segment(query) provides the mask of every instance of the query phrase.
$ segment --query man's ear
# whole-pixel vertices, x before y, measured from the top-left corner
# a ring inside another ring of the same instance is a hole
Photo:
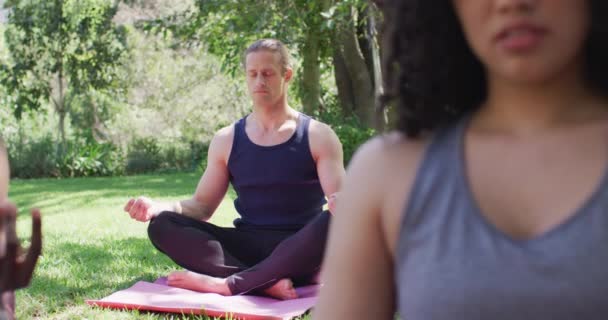
[[[293,69],[291,68],[286,68],[284,76],[285,81],[289,83],[293,76]]]

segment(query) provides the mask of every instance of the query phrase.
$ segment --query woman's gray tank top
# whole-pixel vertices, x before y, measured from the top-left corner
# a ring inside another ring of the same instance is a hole
[[[535,320],[608,319],[608,171],[604,175],[596,190],[570,218],[544,234],[525,241],[516,240],[501,232],[484,218],[475,202],[466,177],[463,150],[464,133],[469,117],[455,125],[437,133],[426,151],[409,197],[398,241],[395,270],[398,309],[401,319],[410,320],[503,319]]]

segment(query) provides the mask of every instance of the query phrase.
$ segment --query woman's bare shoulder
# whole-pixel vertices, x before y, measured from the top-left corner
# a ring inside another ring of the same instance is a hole
[[[414,138],[407,137],[403,134],[399,132],[390,132],[379,136],[370,140],[361,146],[355,154],[350,165],[354,170],[359,167],[373,168],[377,174],[392,177],[397,173],[404,175],[410,175],[415,173],[418,163],[422,157],[428,143],[430,137],[426,136]]]
[[[390,132],[370,140],[361,147],[353,158],[349,169],[353,175],[366,176],[365,183],[371,192],[371,196],[378,207],[378,212],[386,244],[390,252],[394,252],[404,210],[420,164],[423,160],[425,150],[431,138],[430,135],[413,138],[407,137],[399,132]]]

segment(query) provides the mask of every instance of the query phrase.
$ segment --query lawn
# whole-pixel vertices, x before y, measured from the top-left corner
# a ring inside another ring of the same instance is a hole
[[[11,181],[9,197],[19,207],[18,232],[22,239],[29,239],[30,229],[29,208],[38,207],[42,209],[44,246],[33,281],[28,289],[17,291],[17,319],[176,319],[181,317],[149,313],[114,311],[89,307],[85,304],[84,299],[101,298],[117,290],[128,287],[140,280],[151,281],[177,268],[170,260],[158,252],[149,242],[146,235],[146,224],[132,220],[122,209],[128,198],[144,194],[155,199],[170,200],[182,199],[191,195],[199,179],[199,174],[190,173],[103,178],[50,179]],[[222,225],[230,225],[236,216],[232,203],[234,193],[231,189],[210,222]],[[186,319],[205,319],[200,317],[183,317]]]

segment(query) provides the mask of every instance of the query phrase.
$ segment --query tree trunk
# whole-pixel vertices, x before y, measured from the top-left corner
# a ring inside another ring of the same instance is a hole
[[[354,113],[359,118],[363,125],[370,127],[375,127],[375,102],[374,89],[371,75],[364,57],[360,48],[356,31],[356,23],[358,16],[355,8],[353,6],[347,18],[337,24],[335,39],[338,51],[342,58],[348,74],[348,81],[352,89],[352,94],[354,105]],[[346,86],[342,85],[337,88],[339,89]],[[339,61],[339,59],[334,59],[334,62]],[[348,101],[344,102],[348,105]]]
[[[65,150],[66,144],[65,124],[65,118],[66,114],[64,110],[58,112],[59,120],[59,127],[61,140],[62,150]]]
[[[322,107],[320,92],[320,78],[319,47],[319,30],[314,30],[317,28],[309,28],[306,37],[302,52],[303,61],[302,64],[302,77],[300,97],[303,105],[303,111],[307,114],[312,114],[320,108]]]
[[[374,110],[376,122],[375,125],[375,129],[379,132],[383,132],[388,124],[388,112],[380,107],[379,99],[384,92],[383,88],[380,57],[380,51],[378,43],[378,34],[376,20],[377,9],[375,5],[371,4],[366,7],[365,13],[367,16],[367,25],[366,36],[369,47],[369,51],[371,55],[371,68],[373,76],[375,103]]]
[[[53,104],[58,115],[59,119],[59,123],[58,123],[61,142],[61,149],[65,151],[66,145],[65,120],[65,118],[68,112],[68,107],[65,102],[65,97],[64,80],[63,75],[62,68],[59,68],[56,79],[57,82],[55,86],[53,86],[52,91],[55,91],[54,97],[52,98]]]
[[[354,94],[349,74],[344,61],[341,50],[339,46],[334,46],[333,55],[334,74],[339,103],[343,115],[348,116],[354,114],[355,107]],[[333,42],[337,44],[337,41]]]

